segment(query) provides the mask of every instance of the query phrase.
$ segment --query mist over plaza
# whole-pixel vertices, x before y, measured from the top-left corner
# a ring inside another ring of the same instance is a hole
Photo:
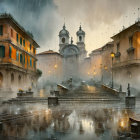
[[[140,45],[140,0],[0,0],[0,140],[80,140],[140,140]]]

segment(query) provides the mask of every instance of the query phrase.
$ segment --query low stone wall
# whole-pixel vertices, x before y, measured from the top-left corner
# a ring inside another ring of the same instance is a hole
[[[105,85],[102,85],[102,89],[104,89],[104,90],[109,92],[115,95],[121,97],[119,98],[124,98],[126,96],[126,92],[122,92],[118,91],[115,89],[113,89]]]

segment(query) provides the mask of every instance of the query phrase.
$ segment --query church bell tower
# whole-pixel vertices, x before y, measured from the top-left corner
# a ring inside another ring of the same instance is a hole
[[[85,33],[82,29],[81,24],[79,28],[79,29],[76,34],[77,36],[77,45],[80,50],[80,60],[84,60],[82,59],[86,58],[87,54],[87,52],[85,48]]]
[[[61,54],[61,50],[62,50],[64,46],[69,44],[69,33],[66,29],[65,25],[64,23],[63,28],[59,33],[59,51]]]

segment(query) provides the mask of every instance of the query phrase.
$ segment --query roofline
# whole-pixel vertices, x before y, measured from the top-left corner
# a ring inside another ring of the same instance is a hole
[[[40,48],[40,46],[38,44],[28,32],[15,20],[11,14],[3,13],[5,14],[0,14],[0,19],[7,19],[8,21],[8,19],[14,24],[24,33],[32,40],[35,48]]]
[[[56,54],[62,56],[61,54],[57,52],[49,53],[42,52],[35,55],[47,55],[54,54],[52,55]]]
[[[111,45],[113,48],[113,41],[106,43],[105,45],[92,51],[89,55],[95,54],[96,53],[100,53],[104,51],[104,49],[103,51],[104,47],[108,46],[106,45]]]
[[[136,21],[136,22],[128,27],[123,29],[123,30],[111,37],[113,39],[123,33],[123,32],[128,30],[133,27],[139,23],[140,23],[140,21]]]

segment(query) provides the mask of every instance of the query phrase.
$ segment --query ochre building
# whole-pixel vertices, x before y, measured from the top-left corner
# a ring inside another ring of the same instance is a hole
[[[36,48],[39,48],[39,46],[35,41],[30,33],[26,32],[25,29],[18,24],[11,15],[5,14],[1,15],[0,16],[0,89],[3,90],[12,90],[20,88],[27,88],[34,85],[35,86],[37,78],[36,65],[37,60],[36,57]]]
[[[129,27],[124,29],[120,32],[111,38],[114,40],[114,48],[115,58],[113,62],[113,67],[114,81],[115,83],[123,85],[123,87],[127,88],[128,83],[130,83],[130,86],[135,88],[138,89],[139,89],[140,77],[140,73],[139,75],[140,69],[140,21],[137,22]]]

